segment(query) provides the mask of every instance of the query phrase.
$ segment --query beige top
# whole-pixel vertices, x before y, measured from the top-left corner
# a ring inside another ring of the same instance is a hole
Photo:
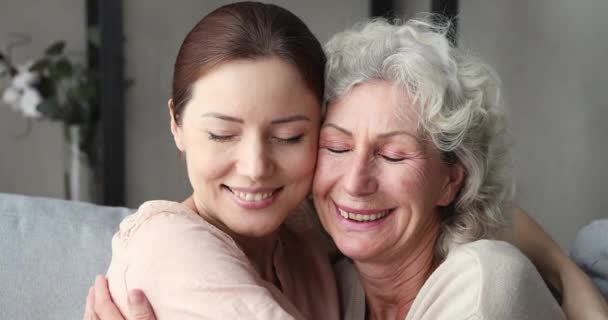
[[[124,219],[112,242],[112,259],[108,272],[109,287],[115,303],[125,315],[127,310],[127,291],[134,288],[142,289],[150,301],[159,320],[172,319],[339,319],[339,309],[335,279],[327,257],[304,232],[296,232],[285,226],[280,227],[279,238],[274,254],[274,267],[281,289],[262,279],[252,264],[232,238],[207,222],[187,207],[179,203],[166,201],[151,201],[145,203],[133,214]]]
[[[564,314],[530,261],[514,247],[507,243],[499,241],[480,240],[453,248],[445,261],[434,271],[418,293],[405,320],[520,320],[524,319],[549,320],[565,319]],[[336,269],[340,296],[344,309],[342,319],[357,320],[365,320],[365,296],[353,264],[345,259],[337,264]]]

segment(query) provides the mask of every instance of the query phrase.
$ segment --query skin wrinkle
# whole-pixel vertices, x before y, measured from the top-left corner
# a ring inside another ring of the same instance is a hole
[[[386,81],[370,81],[353,87],[349,92],[329,106],[326,121],[320,136],[320,148],[313,190],[315,202],[323,225],[335,241],[339,249],[353,259],[366,294],[370,319],[404,318],[423,284],[436,267],[435,247],[440,231],[440,207],[450,204],[461,181],[453,166],[449,166],[441,160],[440,152],[420,139],[415,105],[403,106],[399,101],[410,100],[395,94],[396,88]],[[389,215],[378,223],[359,229],[343,220],[334,208],[334,204],[358,209],[393,210]],[[394,117],[400,106],[407,109],[403,112],[410,117]],[[387,154],[401,158],[396,162],[386,159]],[[397,132],[413,132],[418,134],[393,134]],[[393,96],[388,102],[382,97]]]
[[[434,271],[438,264],[432,252],[439,233],[439,223],[429,223],[423,230],[422,234],[427,236],[420,240],[421,245],[412,253],[408,255],[408,259],[404,262],[387,264],[386,260],[400,261],[400,258],[394,257],[375,264],[355,263],[365,289],[366,297],[369,301],[369,310],[371,319],[403,319],[407,314],[417,294],[430,274]],[[386,288],[394,288],[387,292]]]

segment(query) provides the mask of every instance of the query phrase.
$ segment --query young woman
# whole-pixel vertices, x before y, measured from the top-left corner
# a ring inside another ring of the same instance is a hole
[[[177,148],[184,154],[193,195],[181,203],[169,201],[149,201],[140,206],[136,213],[123,221],[113,240],[113,254],[108,273],[109,286],[113,299],[121,310],[126,311],[128,290],[141,287],[153,303],[157,316],[162,319],[195,319],[203,316],[216,319],[338,319],[337,293],[331,267],[324,252],[303,234],[283,224],[287,217],[294,214],[310,190],[316,158],[323,89],[323,73],[325,61],[321,45],[300,19],[280,7],[256,3],[240,3],[222,7],[207,15],[189,32],[180,48],[175,64],[172,96],[168,103],[172,131]]]

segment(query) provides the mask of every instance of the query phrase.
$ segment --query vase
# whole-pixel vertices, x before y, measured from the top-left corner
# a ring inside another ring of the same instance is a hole
[[[94,162],[90,154],[84,151],[91,147],[86,145],[92,141],[88,137],[87,128],[79,125],[67,125],[65,129],[66,142],[65,177],[65,191],[66,199],[71,200],[87,202],[97,202],[97,177],[94,166]]]

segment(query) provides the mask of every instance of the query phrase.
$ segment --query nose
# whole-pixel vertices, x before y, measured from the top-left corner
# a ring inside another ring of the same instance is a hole
[[[373,160],[365,154],[354,155],[353,161],[349,165],[343,169],[347,172],[345,179],[345,191],[351,195],[359,197],[370,195],[374,193],[378,190],[378,180],[374,173]]]
[[[243,141],[241,144],[242,152],[239,152],[239,159],[237,159],[236,170],[238,174],[248,178],[252,181],[258,181],[268,177],[273,174],[275,165],[269,153],[262,138],[256,138],[248,141]]]

